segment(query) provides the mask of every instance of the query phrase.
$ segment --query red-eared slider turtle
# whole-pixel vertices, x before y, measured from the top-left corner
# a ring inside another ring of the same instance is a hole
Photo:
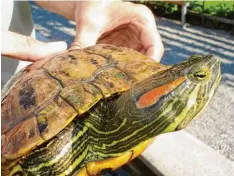
[[[200,56],[191,56],[188,60],[172,66],[165,66],[158,63],[137,52],[130,49],[108,45],[97,45],[83,49],[68,51],[52,58],[45,59],[34,63],[16,75],[12,79],[5,87],[2,94],[2,147],[2,175],[38,175],[42,176],[63,175],[70,175],[87,176],[100,175],[119,167],[138,156],[152,141],[157,135],[182,129],[206,106],[213,95],[221,78],[220,69],[220,60],[214,55]]]

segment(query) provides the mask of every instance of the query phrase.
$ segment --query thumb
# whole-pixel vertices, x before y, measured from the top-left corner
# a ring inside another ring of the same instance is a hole
[[[61,52],[67,49],[67,45],[66,43],[61,41],[59,42],[53,42],[47,43],[41,42],[31,37],[22,35],[8,31],[2,31],[1,36],[2,34],[1,47],[1,55],[3,55],[26,61],[35,61],[59,52]]]
[[[77,33],[73,43],[71,47],[72,49],[76,49],[83,48],[90,46],[95,45],[97,41],[101,34],[97,31],[99,30],[85,29],[87,27],[82,27],[82,29],[77,29]]]
[[[82,5],[78,7],[75,13],[76,29],[76,36],[72,45],[71,48],[82,48],[94,45],[96,44],[98,39],[102,34],[103,28],[105,28],[107,24],[106,23],[106,16],[103,14],[105,6],[106,3],[102,3],[91,1],[93,2],[87,2],[79,4],[77,5]],[[83,9],[84,10],[79,10],[79,9]]]

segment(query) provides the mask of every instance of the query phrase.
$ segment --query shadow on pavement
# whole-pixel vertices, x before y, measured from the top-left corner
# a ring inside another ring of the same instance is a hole
[[[188,27],[184,30],[182,30],[181,25],[178,23],[171,21],[168,24],[168,20],[163,20],[165,19],[161,18],[157,22],[158,28],[162,38],[165,48],[165,53],[162,62],[166,64],[174,64],[180,61],[185,59],[191,55],[196,54],[214,54],[220,57],[222,62],[221,68],[224,75],[225,73],[234,75],[234,36],[228,34],[222,31],[216,31],[204,28],[198,27],[191,27],[193,28]]]
[[[36,26],[36,38],[38,34],[43,36],[50,41],[64,41],[70,46],[73,41],[75,33],[75,23],[72,22],[61,16],[54,13],[52,13],[42,8],[41,8],[36,4],[35,3],[30,1],[31,10],[34,22]]]

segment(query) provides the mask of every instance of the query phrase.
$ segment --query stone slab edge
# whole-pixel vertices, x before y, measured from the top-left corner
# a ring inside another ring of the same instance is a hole
[[[188,133],[182,130],[178,132],[165,134],[158,137],[154,141],[142,154],[140,158],[156,175],[175,176],[234,176],[234,162],[230,161],[207,145],[203,143]]]

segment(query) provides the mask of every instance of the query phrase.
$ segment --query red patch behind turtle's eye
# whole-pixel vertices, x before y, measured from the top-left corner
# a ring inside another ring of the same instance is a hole
[[[137,108],[140,109],[151,106],[157,102],[159,98],[167,94],[173,90],[185,80],[184,76],[179,78],[169,83],[159,87],[153,89],[143,94],[136,103]]]

